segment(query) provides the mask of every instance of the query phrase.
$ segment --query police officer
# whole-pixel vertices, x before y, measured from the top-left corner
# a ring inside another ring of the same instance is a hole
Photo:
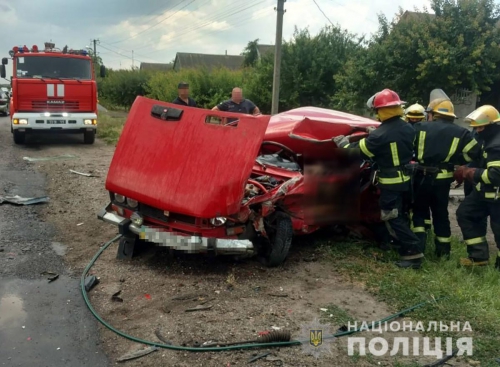
[[[424,121],[426,119],[425,108],[417,103],[412,105],[405,110],[405,114],[407,122],[414,126],[418,122]],[[431,228],[430,209],[426,212],[425,221],[425,228],[428,232]]]
[[[429,121],[414,124],[416,132],[415,147],[416,160],[419,164],[414,177],[415,185],[415,200],[413,208],[413,230],[421,240],[424,247],[427,239],[425,228],[425,218],[430,208],[432,215],[435,238],[435,252],[437,256],[449,258],[451,247],[451,232],[448,209],[450,186],[454,180],[453,175],[455,165],[471,162],[473,158],[479,157],[481,148],[470,132],[465,128],[454,124],[454,106],[446,94],[440,89],[434,89],[430,95],[430,102],[427,109]]]
[[[399,243],[400,260],[395,264],[400,267],[417,269],[421,267],[423,255],[418,237],[412,232],[403,211],[404,199],[410,189],[410,176],[406,175],[405,166],[411,161],[413,154],[413,143],[415,136],[415,131],[409,124],[402,119],[404,111],[401,105],[405,103],[399,99],[398,94],[389,89],[385,89],[369,99],[367,105],[374,110],[382,124],[359,142],[350,143],[346,137],[340,136],[332,138],[339,148],[359,148],[362,156],[375,162],[378,167],[377,175],[380,194],[381,219],[385,222],[390,233]]]
[[[192,107],[197,107],[195,100],[190,97],[189,96],[189,84],[185,82],[182,82],[178,84],[178,97],[171,103],[175,104]]]
[[[457,181],[466,179],[474,183],[475,187],[470,194],[466,196],[456,212],[458,223],[461,229],[464,240],[467,246],[468,258],[461,258],[460,263],[464,266],[483,266],[489,263],[489,248],[485,237],[487,232],[487,217],[490,216],[490,223],[495,239],[496,245],[499,250],[494,267],[500,271],[500,197],[499,193],[500,181],[500,113],[492,106],[486,105],[480,107],[467,116],[465,120],[477,131],[480,137],[484,142],[483,151],[480,168],[461,166],[455,172],[455,177]]]

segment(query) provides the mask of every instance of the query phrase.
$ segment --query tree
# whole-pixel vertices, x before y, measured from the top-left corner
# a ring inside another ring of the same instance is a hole
[[[428,103],[429,93],[433,88],[441,88],[451,96],[458,88],[466,88],[476,93],[488,91],[493,83],[500,78],[500,72],[495,68],[500,59],[500,32],[496,24],[498,20],[498,8],[492,0],[432,0],[431,6],[436,15],[428,14],[425,8],[423,13],[404,14],[401,9],[390,24],[383,15],[379,17],[379,30],[364,49],[347,62],[346,68],[335,76],[339,89],[332,98],[335,108],[350,110],[360,108],[365,101],[376,92],[384,88],[391,88],[400,94],[401,98],[413,103]]]
[[[244,66],[247,67],[251,67],[255,66],[258,60],[258,43],[259,39],[255,39],[254,41],[249,41],[242,54],[244,57]]]

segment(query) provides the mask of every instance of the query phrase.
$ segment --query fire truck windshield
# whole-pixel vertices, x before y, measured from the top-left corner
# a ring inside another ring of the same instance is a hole
[[[63,57],[30,55],[28,56],[18,56],[15,61],[16,67],[16,74],[17,78],[45,78],[68,79],[91,80],[91,61],[84,59]]]

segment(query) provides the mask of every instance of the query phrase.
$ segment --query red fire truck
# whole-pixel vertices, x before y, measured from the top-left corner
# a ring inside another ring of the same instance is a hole
[[[67,46],[62,50],[56,49],[54,43],[45,43],[45,49],[40,51],[35,44],[30,50],[27,46],[14,47],[8,52],[13,62],[13,74],[11,79],[12,95],[10,103],[11,130],[15,144],[24,144],[26,134],[39,133],[83,133],[85,145],[94,143],[97,126],[97,89],[92,59],[86,50],[68,50]],[[1,77],[6,79],[6,67],[9,58],[2,58]],[[100,76],[105,77],[105,66],[100,67]]]

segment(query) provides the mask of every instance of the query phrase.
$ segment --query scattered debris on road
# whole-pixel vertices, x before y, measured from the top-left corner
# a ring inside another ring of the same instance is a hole
[[[206,306],[200,305],[195,306],[197,307],[186,309],[185,312],[192,312],[199,311],[208,310],[212,308],[212,305]]]
[[[168,341],[161,333],[159,329],[156,329],[155,332],[155,334],[160,341],[166,345],[172,345],[172,342]]]
[[[87,276],[85,279],[85,290],[88,292],[95,286],[99,283],[99,279],[95,276],[93,275],[91,276]]]
[[[248,364],[252,363],[258,360],[266,357],[272,353],[270,352],[265,353],[260,355],[255,356],[251,358],[247,361]]]
[[[48,278],[48,282],[50,283],[58,279],[59,278],[59,274],[56,274]]]
[[[78,158],[77,156],[69,154],[64,154],[66,155],[47,157],[40,157],[36,158],[30,157],[23,157],[23,160],[29,161],[29,162],[48,161],[60,159],[71,159]]]
[[[14,196],[6,196],[4,197],[0,196],[0,204],[7,203],[9,203],[15,205],[29,205],[41,203],[45,203],[49,201],[49,197],[46,196],[33,198],[24,198],[20,196],[16,195]]]
[[[80,172],[70,169],[69,171],[72,173],[83,176],[88,177],[96,177],[93,174],[89,173],[84,173]]]
[[[83,221],[82,223],[78,223],[77,226],[80,226],[84,224]]]
[[[117,362],[122,362],[142,357],[151,353],[158,350],[160,348],[156,347],[152,346],[153,347],[150,347],[133,352],[127,354],[117,359]]]
[[[112,295],[111,300],[114,301],[119,302],[123,302],[123,299],[120,297],[118,296],[121,294],[121,290],[118,291]]]

